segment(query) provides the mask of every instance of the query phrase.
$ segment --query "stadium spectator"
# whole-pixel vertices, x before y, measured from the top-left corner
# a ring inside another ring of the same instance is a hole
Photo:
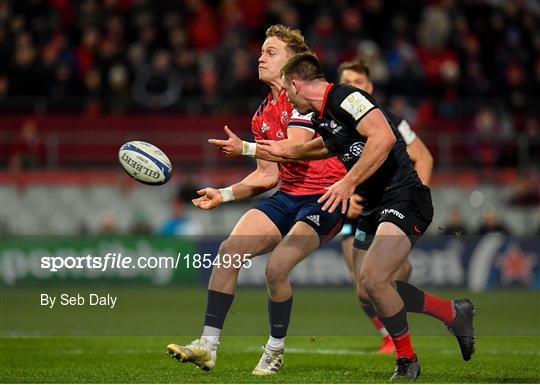
[[[470,132],[471,138],[470,142],[469,154],[470,158],[479,166],[490,168],[495,166],[499,158],[501,151],[500,143],[502,128],[496,115],[491,107],[484,106],[477,111],[470,125]]]
[[[531,178],[531,176],[521,175],[517,179],[513,184],[513,190],[511,198],[509,203],[516,206],[530,207],[534,207],[540,204],[540,185],[537,180],[535,184]]]
[[[106,210],[101,213],[99,223],[98,235],[114,235],[118,233],[117,225],[113,214],[110,211]]]
[[[46,158],[46,150],[45,145],[39,133],[39,129],[37,123],[33,120],[26,120],[21,127],[18,135],[13,142],[12,142],[8,151],[9,153],[8,168],[12,171],[17,171],[42,168],[45,166]]]
[[[146,212],[139,209],[134,211],[133,216],[133,221],[130,227],[129,232],[130,234],[139,235],[152,235],[153,231],[152,227],[148,221]]]
[[[442,234],[447,235],[454,235],[458,236],[467,235],[466,227],[463,221],[461,210],[456,205],[450,210],[448,222],[442,230]]]
[[[180,200],[175,200],[172,206],[172,217],[166,220],[159,231],[159,235],[174,236],[197,235],[202,234],[202,227],[196,222],[185,216],[185,207],[186,203]]]
[[[179,101],[181,89],[179,78],[176,70],[172,67],[170,54],[165,50],[156,52],[153,58],[151,66],[144,67],[137,75],[133,87],[133,96],[136,102],[145,107],[151,110],[161,110],[172,106]]]
[[[174,236],[194,236],[203,234],[203,229],[201,225],[187,216],[185,212],[186,210],[186,204],[191,204],[191,199],[197,196],[196,188],[192,181],[189,181],[180,188],[175,199],[172,204],[172,216],[164,222],[159,231],[159,235]]]
[[[130,110],[131,104],[129,85],[129,76],[127,68],[124,65],[118,64],[111,67],[108,74],[108,84],[110,91],[107,106],[108,104],[109,111],[113,113],[122,113]]]
[[[483,217],[483,221],[477,231],[477,235],[484,235],[490,233],[500,233],[506,235],[510,234],[509,229],[499,220],[497,212],[495,208],[491,207],[485,209]]]

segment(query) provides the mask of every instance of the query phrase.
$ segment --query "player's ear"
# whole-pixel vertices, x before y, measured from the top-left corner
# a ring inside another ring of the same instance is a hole
[[[300,83],[298,79],[293,79],[292,78],[291,83],[295,92],[295,94],[298,94],[300,90]]]
[[[370,94],[372,94],[374,87],[372,82],[370,80],[367,85],[367,87],[366,92]]]

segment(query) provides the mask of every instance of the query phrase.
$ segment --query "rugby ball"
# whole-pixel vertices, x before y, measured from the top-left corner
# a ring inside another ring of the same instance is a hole
[[[150,185],[161,185],[165,183],[170,179],[172,172],[172,166],[168,157],[157,147],[149,143],[141,141],[130,141],[121,146],[118,154],[120,163],[123,169],[134,179],[142,183]]]

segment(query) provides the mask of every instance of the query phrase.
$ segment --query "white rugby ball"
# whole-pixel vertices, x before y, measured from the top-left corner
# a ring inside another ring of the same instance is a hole
[[[130,141],[121,146],[119,153],[119,161],[123,169],[133,178],[142,183],[150,185],[160,185],[165,183],[170,179],[172,172],[172,166],[169,159],[162,150],[152,144],[141,141]]]

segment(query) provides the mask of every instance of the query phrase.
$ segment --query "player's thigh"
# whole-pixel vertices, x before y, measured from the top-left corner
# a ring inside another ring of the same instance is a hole
[[[257,209],[250,209],[240,219],[235,226],[227,240],[222,243],[221,251],[228,252],[232,252],[242,254],[250,254],[253,256],[264,254],[274,249],[281,239],[281,234],[279,230],[272,220],[263,212]]]
[[[267,276],[281,276],[286,275],[300,262],[319,247],[320,241],[319,236],[313,227],[302,221],[297,221],[292,228],[275,248],[267,261],[267,266],[266,270]]]
[[[396,224],[389,222],[381,222],[378,227],[374,239],[366,253],[362,264],[361,275],[365,277],[367,276],[379,280],[390,281],[394,274],[400,267],[410,252],[411,248],[411,242],[405,233]]]

